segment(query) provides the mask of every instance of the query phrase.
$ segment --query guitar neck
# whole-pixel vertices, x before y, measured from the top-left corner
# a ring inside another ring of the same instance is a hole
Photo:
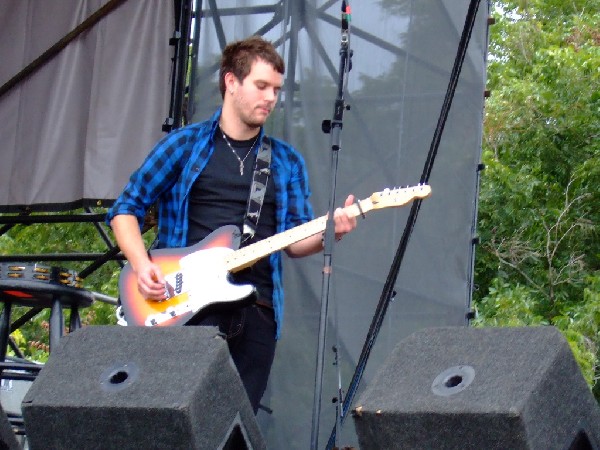
[[[327,216],[325,215],[291,229],[242,248],[234,252],[226,259],[226,266],[227,270],[234,273],[243,269],[249,267],[262,258],[275,252],[283,249],[294,243],[324,231],[326,227],[327,220]],[[344,208],[345,212],[352,218],[370,211],[373,207],[372,202],[368,199],[360,201],[360,207],[358,202]]]

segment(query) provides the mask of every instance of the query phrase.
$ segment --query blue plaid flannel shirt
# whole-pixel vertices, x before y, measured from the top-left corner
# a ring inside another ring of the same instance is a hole
[[[183,247],[187,245],[189,192],[198,175],[202,172],[214,150],[213,137],[218,124],[221,112],[220,107],[208,121],[197,123],[175,130],[159,141],[139,168],[131,176],[124,190],[107,213],[106,220],[108,225],[115,215],[124,214],[136,216],[141,228],[147,211],[158,199],[158,239],[160,248],[170,248]],[[314,218],[312,207],[309,200],[310,192],[306,170],[303,158],[292,146],[282,141],[272,138],[272,172],[276,193],[276,228],[278,233],[297,226]],[[276,252],[270,256],[274,289],[272,298],[277,324],[277,340],[281,335],[281,329],[284,307],[284,300],[282,280],[282,261],[281,252]],[[265,130],[261,130],[261,139]]]

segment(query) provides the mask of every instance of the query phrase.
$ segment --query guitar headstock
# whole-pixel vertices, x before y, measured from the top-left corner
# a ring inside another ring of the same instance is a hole
[[[371,201],[374,209],[403,206],[415,199],[420,199],[425,198],[431,195],[431,187],[424,184],[410,187],[390,189],[385,189],[382,191],[374,193],[369,197]]]

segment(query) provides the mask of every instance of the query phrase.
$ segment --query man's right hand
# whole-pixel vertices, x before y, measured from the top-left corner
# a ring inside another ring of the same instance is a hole
[[[111,226],[118,244],[123,253],[131,265],[137,276],[138,290],[143,297],[149,300],[160,301],[165,300],[165,279],[160,268],[150,260],[142,238],[138,222],[135,216],[131,215],[116,215],[111,222]]]
[[[158,265],[154,264],[150,260],[136,269],[137,277],[138,289],[141,295],[147,300],[162,301],[166,299],[165,292],[165,285],[166,283],[163,275]]]

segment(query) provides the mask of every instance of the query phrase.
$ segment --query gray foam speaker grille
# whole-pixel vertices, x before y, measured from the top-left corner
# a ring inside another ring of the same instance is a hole
[[[554,327],[507,328],[489,328],[481,329],[456,327],[427,329],[416,333],[401,341],[356,403],[354,421],[361,450],[376,449],[570,449],[581,448],[600,449],[597,444],[600,434],[600,410],[585,381],[566,341]]]
[[[230,357],[226,343],[214,327],[145,327],[89,326],[75,331],[62,339],[26,395],[23,402],[23,415],[30,449],[105,448],[134,449],[192,449],[225,448],[233,426],[242,431],[248,448],[262,449],[265,445],[241,381]]]
[[[0,450],[20,450],[22,447],[18,442],[12,427],[10,423],[6,413],[0,405]]]

